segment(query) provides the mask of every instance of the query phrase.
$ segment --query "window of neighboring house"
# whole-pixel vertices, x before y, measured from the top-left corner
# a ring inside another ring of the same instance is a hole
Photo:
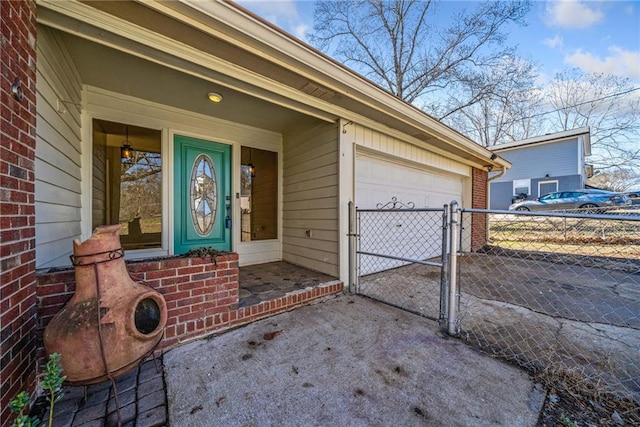
[[[278,235],[277,207],[278,187],[278,175],[277,171],[278,163],[277,153],[249,147],[241,147],[241,241],[243,242],[272,239],[276,239]]]
[[[517,196],[526,195],[524,196],[531,194],[530,189],[530,179],[521,179],[517,180],[513,180],[513,196]]]
[[[97,119],[93,119],[92,228],[102,225],[121,224],[120,236],[122,245],[125,250],[137,249],[160,248],[162,243],[162,170],[161,131]]]

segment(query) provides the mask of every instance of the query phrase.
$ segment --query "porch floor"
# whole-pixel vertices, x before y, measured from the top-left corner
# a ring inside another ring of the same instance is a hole
[[[268,263],[245,266],[239,268],[239,307],[245,307],[282,297],[291,292],[337,280],[336,278],[328,275],[310,270],[282,261]]]

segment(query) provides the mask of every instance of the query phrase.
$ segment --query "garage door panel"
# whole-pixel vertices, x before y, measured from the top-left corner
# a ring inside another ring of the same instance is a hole
[[[453,200],[461,200],[463,186],[461,178],[456,176],[448,176],[395,163],[367,156],[359,155],[356,158],[356,205],[360,208],[376,208],[379,203],[385,204],[390,201],[393,196],[403,203],[414,203],[416,208],[435,207],[441,207],[445,204],[449,204]]]
[[[426,208],[440,208],[454,200],[461,201],[463,190],[463,179],[459,176],[440,174],[359,154],[356,158],[356,205],[358,209],[376,209],[390,202],[395,197],[401,204],[396,207],[403,208],[411,204],[417,209]],[[441,214],[433,212],[373,212],[360,216],[359,230],[360,234],[360,251],[410,259],[426,260],[441,256]],[[362,275],[383,271],[406,264],[406,262],[378,257],[374,259],[362,258],[360,273]]]

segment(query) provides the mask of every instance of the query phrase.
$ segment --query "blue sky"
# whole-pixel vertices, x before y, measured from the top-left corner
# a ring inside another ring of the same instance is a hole
[[[553,0],[551,1],[534,1],[528,17],[529,24],[526,28],[514,27],[510,28],[510,43],[519,45],[520,56],[537,63],[541,79],[546,80],[562,69],[577,67],[587,72],[601,72],[628,77],[640,84],[640,1],[606,1]],[[295,36],[305,41],[305,34],[313,29],[313,1],[287,0],[243,0],[238,3]],[[445,6],[464,7],[469,1],[447,1]]]

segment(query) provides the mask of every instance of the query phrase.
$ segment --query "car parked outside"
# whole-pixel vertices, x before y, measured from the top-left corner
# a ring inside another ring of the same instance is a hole
[[[550,193],[533,200],[526,200],[514,203],[509,206],[509,210],[528,211],[545,211],[558,210],[581,209],[591,209],[617,206],[621,207],[631,205],[631,201],[627,195],[609,191],[592,189],[578,189],[580,190],[564,191]]]
[[[627,192],[621,193],[625,195],[630,199],[632,204],[635,205],[640,205],[640,191],[630,191],[632,192]]]

